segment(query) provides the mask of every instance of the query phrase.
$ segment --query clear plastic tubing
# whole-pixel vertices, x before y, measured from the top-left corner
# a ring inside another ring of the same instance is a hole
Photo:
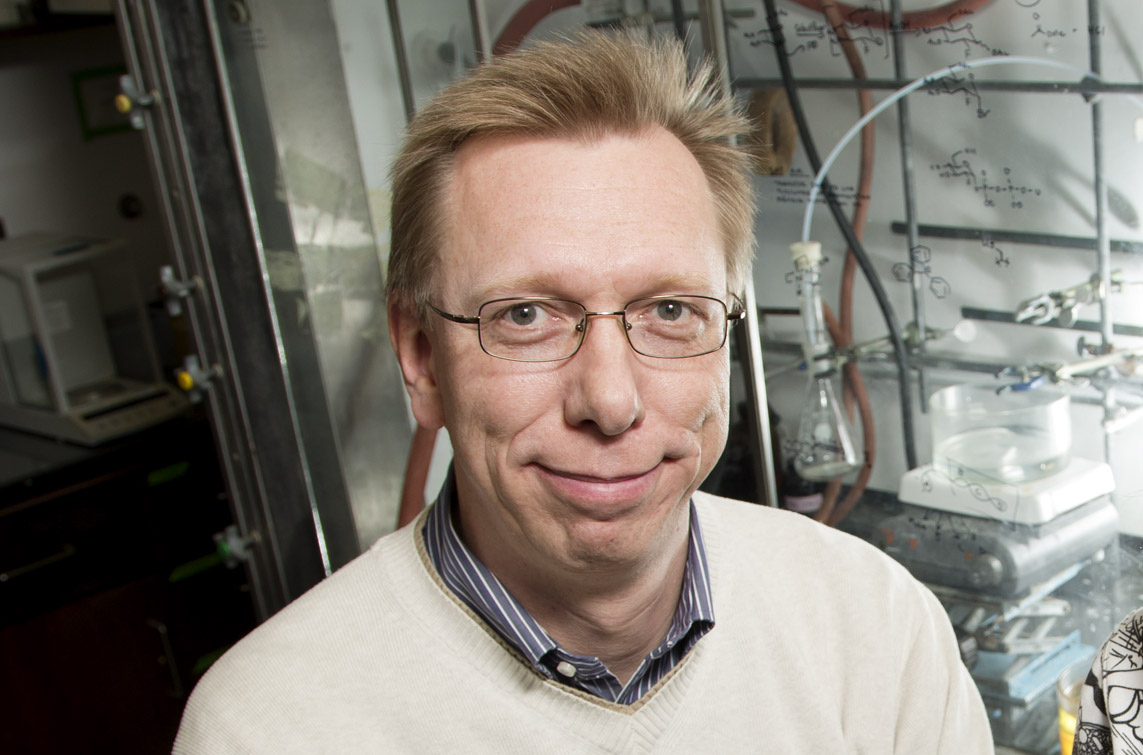
[[[1100,79],[1096,74],[1070,65],[1049,59],[1014,56],[997,56],[956,63],[923,76],[894,92],[858,120],[845,134],[823,162],[813,182],[804,216],[801,238],[803,242],[809,241],[812,216],[818,194],[829,170],[841,152],[865,125],[903,97],[926,85],[963,70],[997,65],[1018,64],[1038,65],[1060,69],[1079,74],[1084,78]],[[1143,110],[1143,101],[1133,96],[1129,98]]]

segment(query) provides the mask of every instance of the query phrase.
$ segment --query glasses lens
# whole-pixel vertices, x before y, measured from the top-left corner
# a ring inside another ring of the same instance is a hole
[[[550,361],[568,358],[577,350],[582,334],[579,324],[583,321],[585,310],[580,304],[563,300],[517,298],[490,301],[482,305],[479,311],[479,334],[482,348],[492,356],[519,361]]]
[[[721,300],[699,296],[669,296],[638,300],[628,305],[625,316],[629,326],[628,335],[631,344],[636,351],[647,356],[666,358],[678,358],[702,355],[719,349],[724,342],[727,329],[727,309]]]

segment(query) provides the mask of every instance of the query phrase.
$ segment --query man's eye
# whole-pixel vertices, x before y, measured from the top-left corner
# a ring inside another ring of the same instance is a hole
[[[657,302],[654,312],[656,318],[662,321],[669,322],[677,321],[686,314],[686,305],[678,301],[669,300]]]
[[[507,312],[507,318],[513,325],[525,326],[534,324],[539,319],[539,308],[534,303],[520,303],[512,306]]]

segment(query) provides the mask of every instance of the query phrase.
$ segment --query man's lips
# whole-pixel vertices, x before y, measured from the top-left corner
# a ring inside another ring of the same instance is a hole
[[[607,484],[620,483],[641,477],[651,470],[645,470],[629,473],[620,473],[603,476],[565,471],[539,465],[547,473],[575,481],[587,483]]]
[[[548,488],[560,498],[576,505],[618,507],[635,504],[644,499],[656,486],[662,462],[637,471],[619,470],[609,471],[604,474],[555,469],[539,464],[535,465]]]

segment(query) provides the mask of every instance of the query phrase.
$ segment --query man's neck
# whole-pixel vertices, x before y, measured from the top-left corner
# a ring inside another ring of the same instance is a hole
[[[623,685],[629,681],[647,654],[658,646],[669,630],[679,602],[688,555],[688,532],[684,531],[683,539],[669,556],[632,574],[565,574],[556,579],[515,580],[497,575],[505,586],[559,645],[570,652],[599,658]]]

